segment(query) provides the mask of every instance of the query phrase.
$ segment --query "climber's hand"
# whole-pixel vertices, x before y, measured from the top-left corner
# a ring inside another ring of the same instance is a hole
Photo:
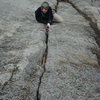
[[[50,27],[50,23],[48,23],[47,26],[48,29]]]

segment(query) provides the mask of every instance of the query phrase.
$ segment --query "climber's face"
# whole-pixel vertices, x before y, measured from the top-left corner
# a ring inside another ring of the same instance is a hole
[[[43,13],[47,13],[48,10],[43,8],[42,11]]]

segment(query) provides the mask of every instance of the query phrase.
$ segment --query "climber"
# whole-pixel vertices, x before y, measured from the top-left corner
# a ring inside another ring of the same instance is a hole
[[[62,22],[63,21],[61,17],[57,14],[53,12],[51,7],[50,7],[48,2],[44,1],[46,2],[44,2],[40,5],[42,6],[38,8],[35,12],[35,16],[37,21],[40,23],[44,24],[46,27],[50,27],[50,24],[51,26],[54,21],[57,22]]]

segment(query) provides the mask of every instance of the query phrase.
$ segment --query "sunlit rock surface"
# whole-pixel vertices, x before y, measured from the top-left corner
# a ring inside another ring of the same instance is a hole
[[[93,39],[94,32],[90,27],[87,21],[81,16],[80,15],[70,4],[60,3],[58,13],[63,17],[64,21],[63,23],[59,24],[53,25],[49,33],[49,41],[48,48],[49,46],[48,55],[46,66],[46,71],[42,80],[41,86],[40,89],[41,100],[93,100],[99,100],[100,98],[100,90],[99,92],[100,86],[99,87],[100,82],[100,77],[99,79],[100,73],[100,69],[97,60],[96,55],[92,53],[91,49],[96,48],[98,47],[96,43],[94,37]]]
[[[64,23],[55,23],[50,27],[49,32],[48,44],[45,43],[46,39],[45,30],[43,25],[38,23],[35,19],[35,11],[41,4],[45,0],[0,0],[0,100],[58,100],[100,100],[100,68],[97,57],[93,50],[100,49],[96,42],[95,37],[96,35],[94,31],[90,26],[88,21],[79,14],[69,3],[65,2],[60,2],[58,8],[58,14],[64,19]],[[97,8],[90,7],[86,8],[79,8],[87,14],[90,9],[93,9],[93,14],[99,18]],[[71,2],[73,2],[77,7],[81,7],[81,0],[75,0]],[[47,0],[51,4],[49,5],[53,7],[57,4],[56,0]],[[43,57],[47,52],[47,58],[44,66],[43,64]],[[87,5],[86,0],[82,4]],[[46,50],[48,46],[48,51],[46,52]],[[45,71],[44,69],[45,66]]]

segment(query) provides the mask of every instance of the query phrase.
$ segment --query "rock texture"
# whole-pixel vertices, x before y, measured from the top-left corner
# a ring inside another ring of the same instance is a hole
[[[69,2],[75,5],[75,7],[85,14],[88,18],[90,18],[93,23],[97,24],[97,28],[99,29],[100,32],[100,1],[98,0],[95,1],[95,6],[91,6],[90,0],[83,0],[85,1],[77,0],[68,0]],[[99,34],[100,36],[100,33]]]
[[[3,1],[5,0],[0,0],[0,89],[1,87],[0,94],[0,100],[35,100],[36,98],[39,81],[39,79],[43,71],[43,69],[41,65],[42,57],[45,51],[46,46],[45,43],[45,34],[40,24],[39,24],[35,21],[34,12],[36,9],[43,1],[35,1],[29,0],[31,1],[25,0],[16,0],[18,1],[11,0]]]
[[[97,57],[93,50],[98,49],[99,51],[99,47],[95,39],[96,35],[94,29],[90,26],[89,21],[86,20],[70,3],[60,2],[58,6],[58,14],[62,16],[65,22],[57,24],[56,23],[50,27],[48,35],[48,39],[44,28],[44,26],[36,22],[34,14],[35,10],[39,7],[44,0],[15,0],[17,1],[11,0],[0,0],[0,100],[99,100],[100,98],[100,68]],[[71,0],[71,3],[75,4],[82,11],[86,14],[88,14],[86,8],[80,8],[85,6],[89,3],[84,3],[80,0]],[[91,19],[99,20],[97,9],[96,8],[94,13],[90,12],[94,15]],[[47,0],[50,4],[54,8],[58,1],[54,0]],[[89,11],[93,8],[88,7]],[[82,7],[81,4],[85,4]],[[90,14],[89,12],[89,17],[91,17]],[[99,29],[99,26],[96,27]]]
[[[91,48],[99,47],[96,44],[95,39],[91,36],[95,33],[94,32],[91,28],[86,20],[81,16],[80,15],[70,4],[60,3],[58,12],[64,19],[64,23],[53,25],[52,28],[49,33],[48,56],[46,66],[46,71],[42,80],[40,91],[41,100],[93,100],[99,100],[100,98],[100,93],[98,90],[100,89],[99,85],[100,81],[99,77],[100,75],[100,69],[97,60],[96,55],[91,52]],[[66,11],[66,15],[65,13]]]
[[[91,5],[91,1],[93,0],[89,1],[91,0],[83,0],[85,1],[77,0],[67,0],[69,4],[70,3],[73,7],[74,8],[88,21],[89,21],[89,24],[95,32],[96,36],[95,37],[96,41],[99,46],[100,47],[100,1],[99,0],[95,0],[95,1],[94,5]],[[99,64],[100,64],[100,48],[99,49],[97,48],[94,50],[93,51],[97,56]]]

